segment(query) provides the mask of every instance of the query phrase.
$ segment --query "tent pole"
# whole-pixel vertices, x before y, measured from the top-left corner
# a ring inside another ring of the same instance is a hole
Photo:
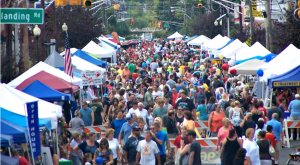
[[[60,159],[59,149],[58,140],[58,133],[56,128],[55,132],[56,131],[55,135],[56,133],[56,140],[57,154]]]
[[[79,89],[79,93],[80,97],[79,98],[80,107],[82,110],[82,99],[81,101],[82,97],[82,93],[81,89]]]
[[[8,147],[9,155],[11,157],[12,157],[11,152],[11,147]],[[10,143],[10,145],[11,145],[11,144]]]
[[[269,105],[270,109],[272,106],[272,102],[273,92],[273,88],[270,88],[271,90],[270,103],[270,107]]]

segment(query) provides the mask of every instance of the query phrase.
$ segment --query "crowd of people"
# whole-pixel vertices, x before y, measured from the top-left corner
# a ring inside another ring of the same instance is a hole
[[[283,136],[282,125],[285,111],[291,111],[291,120],[300,120],[300,95],[293,89],[275,90],[271,101],[272,108],[266,109],[264,105],[264,101],[257,98],[248,82],[242,77],[229,74],[222,68],[222,64],[214,63],[205,52],[201,52],[196,48],[191,48],[183,43],[169,42],[162,40],[144,41],[125,50],[121,48],[118,58],[118,63],[107,68],[107,79],[102,86],[94,86],[84,87],[82,94],[75,97],[78,101],[82,101],[82,108],[75,111],[75,117],[67,120],[72,134],[67,145],[71,146],[71,151],[66,157],[73,161],[74,165],[86,164],[86,162],[96,163],[96,157],[101,157],[104,165],[130,164],[155,165],[175,164],[186,165],[201,165],[201,144],[195,139],[214,137],[218,138],[218,147],[214,150],[220,150],[221,165],[272,165],[272,160],[278,165],[279,153],[283,145]],[[99,133],[91,132],[87,134],[84,130],[85,126],[107,125],[108,129]],[[208,121],[208,129],[202,129],[198,133],[194,121]],[[299,132],[292,130],[291,140],[295,139],[299,140]],[[170,138],[175,138],[174,152],[171,147]],[[68,113],[70,109],[64,109],[64,114]]]

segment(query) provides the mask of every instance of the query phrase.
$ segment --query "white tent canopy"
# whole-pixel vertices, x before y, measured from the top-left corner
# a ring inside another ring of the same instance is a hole
[[[250,60],[235,66],[234,67],[230,67],[230,69],[236,69],[237,73],[238,74],[255,75],[257,74],[257,68],[262,65],[266,63],[262,61],[257,59],[252,59],[254,60]]]
[[[113,57],[114,53],[108,50],[106,50],[97,44],[93,41],[90,41],[82,50],[97,56],[100,58],[109,58],[113,59]]]
[[[76,77],[72,78],[66,74],[62,71],[51,66],[43,62],[39,62],[39,63],[35,65],[31,68],[13,80],[9,83],[7,84],[10,86],[14,88],[21,84],[23,81],[40,72],[40,71],[44,71],[48,73],[58,77],[66,81],[75,85],[77,85],[80,87],[82,87],[82,80]]]
[[[14,113],[25,116],[25,103],[30,102],[38,101],[38,104],[39,118],[44,119],[50,119],[51,123],[52,129],[56,129],[57,127],[57,119],[58,117],[62,117],[62,110],[61,106],[53,104],[43,100],[34,97],[11,87],[5,84],[0,84],[0,107],[2,107]]]
[[[64,58],[59,54],[57,53],[59,52],[53,51],[53,53],[47,57],[47,59],[43,62],[45,63],[56,68],[64,68]],[[77,67],[73,65],[73,71],[78,73],[82,72],[76,68]],[[63,53],[62,55],[64,55]]]
[[[74,53],[79,49],[75,48],[71,48],[70,51],[72,55]],[[59,54],[62,56],[66,55],[65,54],[65,51],[64,51]]]
[[[220,48],[226,45],[230,40],[228,37],[223,37],[220,35],[218,35],[211,40],[202,45],[202,49],[204,50],[215,49],[215,50]]]
[[[203,35],[200,36],[188,42],[188,45],[195,45],[199,46],[202,45],[211,40],[211,39]]]
[[[183,37],[181,34],[176,31],[176,32],[168,37],[166,38],[169,39],[182,39]]]
[[[100,70],[102,72],[100,73],[105,73],[106,71],[106,69],[102,68],[91,63],[85,60],[80,58],[81,57],[76,56],[72,56],[72,62],[76,67],[77,68],[80,70],[85,71],[96,71]]]
[[[266,81],[266,80],[285,73],[299,66],[300,56],[300,50],[295,47],[295,46],[291,44],[283,51],[278,55],[270,62],[266,64],[259,67],[259,68],[264,70],[264,74],[262,78],[262,80]]]
[[[113,52],[114,56],[113,54],[113,59],[112,63],[113,63],[117,61],[116,52],[116,51],[113,47],[106,43],[101,40],[103,40],[107,42],[108,42],[106,38],[103,38],[99,37],[100,43],[99,41],[99,45],[103,48],[112,52]]]
[[[237,55],[236,57],[236,61],[244,60],[247,59],[258,56],[262,56],[263,57],[271,53],[270,51],[269,51],[263,46],[258,42],[256,42],[256,43],[252,45],[248,51],[242,54]]]
[[[247,44],[243,43],[238,47],[229,47],[232,49],[226,49],[225,51],[226,46],[224,49],[224,51],[222,51],[223,56],[227,58],[235,59],[235,57],[236,55],[246,51],[250,48]],[[231,44],[227,46],[228,48]]]
[[[220,51],[221,55],[222,53],[225,58],[225,54],[227,54],[231,52],[233,52],[231,51],[239,48],[242,46],[242,42],[238,39],[236,39],[228,45],[222,49]]]

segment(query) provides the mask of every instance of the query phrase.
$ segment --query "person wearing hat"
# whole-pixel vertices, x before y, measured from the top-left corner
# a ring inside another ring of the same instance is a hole
[[[84,123],[82,119],[79,117],[81,117],[80,112],[80,110],[76,110],[75,113],[75,117],[71,119],[69,123],[69,127],[70,127],[72,132],[76,131],[80,134],[81,134],[84,128]]]
[[[293,120],[300,120],[300,95],[298,94],[295,95],[295,100],[291,101],[288,107],[288,111],[290,111],[290,119]],[[293,136],[294,132],[295,129],[291,129],[291,140],[293,140]],[[296,139],[299,140],[299,129],[297,129],[297,135]]]
[[[124,145],[127,142],[128,138],[130,135],[132,131],[132,127],[133,128],[138,125],[137,124],[133,119],[133,115],[129,113],[128,114],[127,112],[126,117],[127,122],[124,123],[121,128],[118,139],[119,143],[121,144],[122,137],[124,137]]]
[[[136,151],[139,141],[144,140],[144,136],[143,138],[140,133],[141,129],[137,126],[133,127],[131,135],[128,139],[123,148],[125,163],[126,164],[132,165],[135,164],[137,151]]]
[[[154,102],[153,95],[152,97],[153,88],[152,87],[148,87],[147,93],[146,91],[144,98],[144,102],[146,103],[146,107],[148,105],[152,105]]]
[[[190,152],[189,165],[199,165],[203,164],[201,162],[201,147],[200,143],[196,140],[196,132],[192,130],[190,130],[187,135],[189,142],[191,143],[190,148]]]

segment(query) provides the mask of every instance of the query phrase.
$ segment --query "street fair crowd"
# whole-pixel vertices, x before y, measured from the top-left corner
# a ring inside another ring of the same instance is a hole
[[[63,105],[63,117],[58,121],[61,128],[59,142],[59,152],[51,151],[52,158],[55,165],[60,164],[59,157],[72,161],[73,165],[87,165],[91,164],[100,165],[198,165],[202,165],[201,154],[205,149],[200,143],[198,139],[217,139],[217,145],[212,149],[218,153],[218,162],[213,164],[232,165],[265,165],[278,164],[279,154],[284,144],[284,136],[283,124],[286,112],[290,111],[290,120],[300,120],[300,96],[294,88],[277,89],[272,94],[272,98],[266,101],[259,97],[254,85],[257,80],[257,76],[234,75],[229,73],[228,61],[222,57],[213,57],[200,47],[192,46],[179,42],[159,39],[155,40],[144,40],[125,49],[121,47],[117,57],[117,63],[107,66],[106,78],[101,85],[84,86],[81,90],[74,94],[74,99],[79,107],[73,112],[72,106],[67,100]],[[289,140],[299,140],[299,130],[291,128]],[[23,158],[21,164],[28,164],[18,151],[13,150],[12,155],[17,158]],[[41,145],[47,146],[46,141],[47,137],[41,134]],[[207,123],[207,127],[199,128],[198,123]],[[296,152],[300,152],[298,147]]]

